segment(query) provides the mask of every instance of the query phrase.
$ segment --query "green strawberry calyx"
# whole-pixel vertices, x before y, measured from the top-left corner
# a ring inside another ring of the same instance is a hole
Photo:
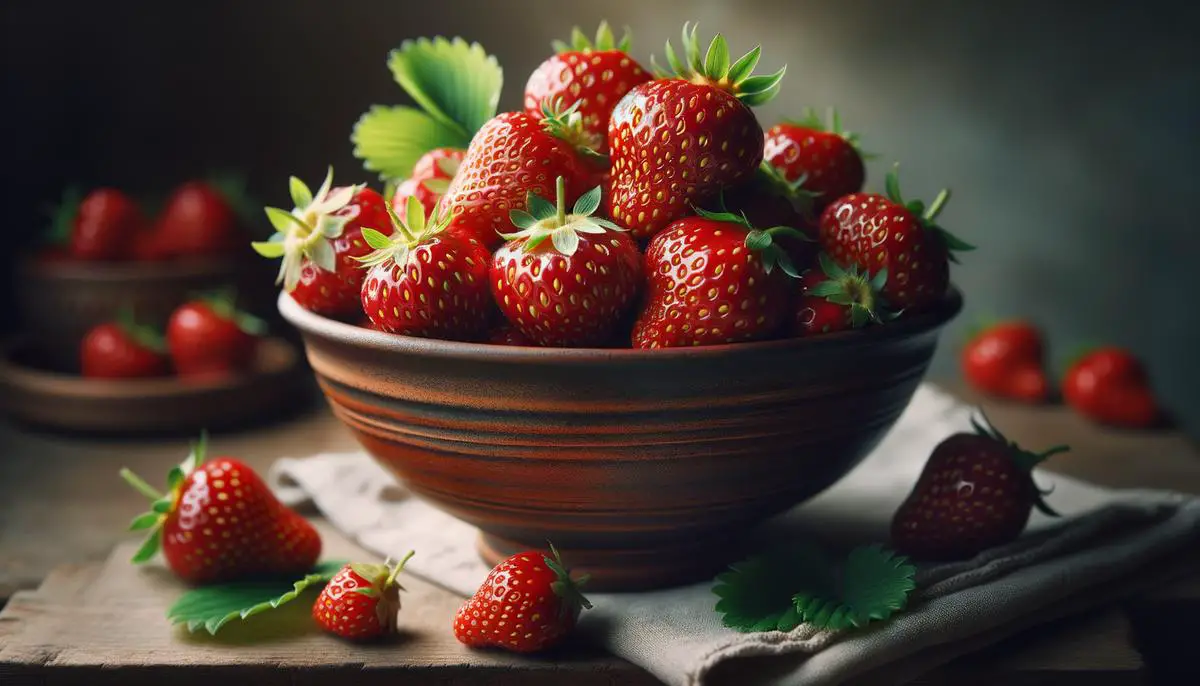
[[[794,181],[789,181],[780,169],[765,159],[760,164],[755,175],[756,181],[772,193],[787,199],[800,212],[807,215],[811,213],[816,199],[820,194],[802,187],[808,178],[807,174],[802,174]]]
[[[583,157],[598,163],[607,162],[607,157],[598,151],[603,143],[600,134],[589,130],[585,125],[583,115],[578,111],[583,101],[577,101],[569,106],[564,106],[561,96],[544,100],[541,104],[541,125],[547,133],[568,143]]]
[[[523,240],[522,251],[530,252],[550,239],[553,249],[563,255],[570,257],[578,250],[581,234],[603,234],[609,231],[625,231],[625,229],[608,220],[594,215],[601,203],[602,188],[598,186],[580,196],[568,213],[566,203],[565,178],[559,175],[556,180],[556,200],[554,204],[532,192],[527,195],[527,210],[511,210],[509,214],[511,222],[521,231],[501,235],[506,241]]]
[[[824,120],[814,107],[804,107],[799,119],[786,119],[785,122],[792,125],[818,132],[830,133],[842,138],[853,147],[862,159],[866,160],[875,159],[876,155],[864,152],[860,145],[860,137],[857,133],[845,130],[842,126],[840,115],[835,108],[829,107]]]
[[[626,27],[620,40],[616,40],[614,34],[607,21],[601,20],[594,41],[587,36],[577,27],[573,27],[569,42],[555,40],[550,44],[557,54],[572,52],[586,53],[615,50],[628,53],[631,49],[632,37],[630,29]]]
[[[161,330],[153,326],[138,321],[132,307],[125,305],[118,310],[116,324],[122,332],[140,346],[157,353],[164,354],[167,350],[165,338]]]
[[[77,186],[68,186],[63,192],[62,196],[58,203],[46,208],[46,214],[51,221],[43,236],[43,244],[53,246],[65,246],[69,244],[75,221],[78,215],[80,205],[84,197],[81,189]]]
[[[751,74],[761,58],[761,46],[757,46],[731,63],[728,45],[724,37],[719,33],[713,38],[702,60],[696,25],[688,22],[683,25],[681,40],[684,59],[680,59],[670,41],[666,42],[664,51],[670,69],[660,68],[652,59],[651,64],[656,75],[660,78],[680,78],[698,85],[706,85],[728,91],[748,106],[759,106],[772,100],[779,92],[782,79],[786,72],[786,64],[773,74],[757,76]]]
[[[290,194],[295,206],[290,212],[279,208],[266,207],[265,212],[276,232],[266,241],[254,242],[250,245],[260,255],[270,259],[283,258],[276,282],[284,284],[284,290],[290,292],[297,286],[306,259],[323,271],[336,272],[337,262],[333,241],[342,236],[347,224],[358,216],[359,207],[350,203],[362,187],[358,185],[332,188],[333,170],[331,165],[321,186],[314,194],[303,181],[294,176],[289,179]]]
[[[981,409],[979,411],[980,418],[971,417],[971,425],[979,436],[996,442],[1006,447],[1016,466],[1024,473],[1030,474],[1035,467],[1053,455],[1069,452],[1070,447],[1065,445],[1058,445],[1050,448],[1040,453],[1036,453],[1026,450],[1007,438],[991,424]],[[1040,511],[1049,516],[1056,517],[1061,516],[1045,502],[1044,496],[1049,495],[1054,489],[1040,489],[1034,484],[1033,490],[1035,507]]]
[[[129,526],[129,531],[149,531],[148,535],[131,560],[135,564],[143,563],[151,559],[161,547],[161,530],[168,517],[175,511],[183,485],[189,476],[204,462],[208,444],[207,432],[202,432],[198,441],[192,443],[189,454],[184,461],[170,470],[167,480],[167,493],[162,493],[127,468],[122,468],[119,473],[123,480],[152,501],[150,511],[136,516]]]
[[[806,295],[823,298],[828,301],[848,308],[851,328],[860,328],[871,323],[881,323],[895,319],[900,313],[891,310],[881,292],[887,281],[887,268],[880,269],[873,277],[867,270],[860,271],[856,264],[844,269],[827,254],[823,252],[818,255],[818,267],[826,279],[807,289]]]
[[[755,227],[743,213],[734,213],[724,208],[724,199],[719,203],[722,207],[721,211],[714,212],[698,207],[693,208],[697,215],[705,219],[737,225],[746,231],[745,244],[747,248],[759,254],[765,272],[770,274],[777,265],[784,273],[793,278],[800,278],[800,273],[784,249],[774,240],[776,236],[786,235],[804,241],[812,242],[810,238],[797,228],[786,226],[779,226],[763,229]]]
[[[386,203],[385,207],[392,224],[393,233],[388,237],[376,229],[368,227],[362,229],[363,238],[374,251],[366,255],[354,258],[368,268],[389,262],[398,266],[407,265],[412,249],[440,234],[449,226],[452,215],[448,212],[443,215],[437,207],[427,218],[423,204],[415,197],[411,196],[405,199],[405,217],[401,219],[391,203]]]
[[[575,579],[571,578],[570,571],[565,565],[558,550],[552,544],[548,543],[551,552],[550,556],[543,555],[544,562],[557,578],[551,584],[551,589],[562,601],[560,608],[560,618],[573,616],[581,609],[592,609],[592,604],[583,594],[581,590],[589,579],[589,575],[585,575]]]
[[[262,336],[267,333],[268,327],[265,321],[237,307],[238,293],[235,287],[228,286],[200,294],[195,299],[205,305],[215,314],[225,320],[231,321],[244,332],[252,336]]]
[[[900,191],[898,178],[899,162],[888,173],[885,180],[885,186],[888,199],[895,203],[904,207],[917,217],[921,225],[925,230],[934,232],[944,244],[947,250],[951,261],[958,262],[954,253],[958,251],[967,251],[976,250],[975,246],[967,243],[958,238],[937,224],[935,220],[950,198],[950,189],[942,189],[928,207],[920,200],[904,201]]]
[[[396,579],[406,564],[414,555],[416,551],[410,551],[398,562],[393,562],[389,557],[383,564],[365,563],[352,563],[348,565],[353,572],[368,582],[367,586],[361,586],[351,591],[372,598],[377,598],[376,612],[379,620],[387,633],[393,633],[397,625],[397,616],[401,606],[398,592],[406,590]]]

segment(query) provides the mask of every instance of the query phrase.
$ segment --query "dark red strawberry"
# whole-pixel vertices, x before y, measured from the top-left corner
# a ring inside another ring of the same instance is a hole
[[[388,207],[393,234],[390,238],[373,229],[363,228],[363,238],[376,251],[360,259],[369,269],[362,286],[361,296],[363,309],[377,330],[406,335],[455,340],[475,340],[482,336],[489,326],[492,305],[488,283],[489,252],[479,241],[446,230],[450,220],[440,216],[437,210],[427,220],[422,204],[411,198],[405,206],[406,217],[403,221],[392,208]]]
[[[775,236],[776,242],[787,253],[797,270],[802,272],[815,265],[820,245],[816,216],[812,212],[813,197],[796,184],[785,180],[777,169],[764,162],[751,180],[723,194],[722,201],[728,211],[744,216],[751,225],[758,227],[786,226],[796,229],[798,233],[780,233]]]
[[[1159,424],[1163,417],[1144,366],[1132,352],[1122,348],[1108,346],[1093,350],[1081,356],[1070,366],[1062,381],[1063,396],[1069,406],[1087,418],[1103,424],[1131,428],[1148,428]]]
[[[672,78],[661,78],[636,86],[614,107],[607,134],[612,166],[606,209],[611,218],[631,230],[636,239],[647,239],[677,219],[692,214],[692,206],[708,206],[724,188],[734,187],[750,179],[762,160],[763,132],[750,107],[765,103],[777,94],[785,69],[768,76],[750,76],[761,54],[757,47],[731,65],[727,45],[720,33],[713,40],[702,64],[695,29],[685,24],[683,34],[684,60],[679,59],[668,41],[665,52],[673,72]]]
[[[528,338],[512,325],[506,323],[490,331],[487,337],[487,342],[494,345],[516,346],[518,347],[535,345]]]
[[[516,554],[503,561],[493,569],[473,597],[458,610],[453,621],[454,634],[461,643],[473,648],[494,647],[520,653],[534,653],[551,647],[562,641],[575,627],[582,609],[593,607],[579,589],[587,582],[587,576],[573,580],[557,551],[551,545],[551,556],[535,550]]]
[[[790,312],[790,294],[795,286],[789,277],[799,277],[793,265],[773,237],[795,230],[784,227],[762,230],[755,229],[739,215],[698,210],[702,216],[678,220],[657,235],[649,244],[645,257],[647,284],[646,302],[633,329],[633,346],[640,348],[657,348],[722,344],[767,339],[779,334]]]
[[[268,258],[282,258],[278,281],[299,305],[318,314],[348,320],[361,316],[361,289],[365,271],[358,259],[373,251],[360,234],[363,227],[374,228],[390,226],[386,203],[378,192],[362,186],[332,188],[332,167],[315,196],[304,183],[295,177],[290,179],[290,190],[295,207],[291,212],[269,206],[265,211],[277,231],[269,241],[252,243],[257,253]]]
[[[889,272],[887,282],[881,292],[894,308],[911,311],[919,310],[939,300],[947,289],[949,281],[949,262],[954,261],[953,252],[974,249],[937,225],[935,220],[949,198],[949,191],[943,190],[928,208],[919,200],[905,203],[900,196],[897,171],[893,170],[887,176],[887,196],[859,192],[840,198],[825,209],[820,220],[820,241],[823,249],[844,265],[856,264],[873,274],[885,269]]]
[[[236,214],[226,197],[214,187],[204,182],[192,181],[181,185],[174,190],[156,219],[152,233],[153,238],[142,239],[148,243],[142,247],[141,259],[178,258],[230,255],[244,238]]]
[[[209,377],[240,373],[249,369],[253,364],[261,336],[267,331],[265,322],[238,309],[232,291],[222,291],[183,303],[172,313],[166,328],[167,345],[177,373],[180,377]]]
[[[801,296],[796,307],[792,333],[797,336],[807,336],[864,327],[872,323],[882,323],[895,317],[880,293],[888,277],[885,269],[872,276],[859,270],[856,264],[844,269],[823,252],[818,256],[818,266],[805,272],[801,279]]]
[[[88,193],[79,204],[74,219],[69,245],[70,254],[73,259],[85,261],[115,261],[129,258],[134,239],[144,228],[145,220],[137,205],[126,195],[117,189],[101,188]]]
[[[599,172],[594,151],[587,147],[589,135],[582,127],[582,117],[575,108],[560,109],[548,103],[542,119],[523,112],[503,113],[493,118],[477,132],[458,171],[441,202],[442,214],[452,213],[455,232],[474,238],[490,248],[497,247],[502,240],[499,234],[510,227],[509,211],[527,209],[526,200],[529,193],[551,196],[557,176],[565,179],[568,200],[572,202],[597,183]]]
[[[1034,506],[1046,514],[1057,516],[1046,504],[1031,475],[1031,469],[1049,457],[1068,450],[1064,445],[1036,454],[1025,451],[998,432],[985,419],[983,424],[972,420],[976,433],[960,433],[950,436],[935,447],[912,492],[895,513],[891,530],[892,545],[901,553],[923,560],[954,560],[970,558],[984,550],[1015,540],[1024,529]]]
[[[605,342],[638,295],[643,276],[636,244],[624,231],[608,220],[592,216],[600,204],[601,192],[599,185],[580,197],[569,214],[566,208],[565,179],[557,179],[557,206],[532,193],[527,203],[531,211],[514,210],[511,220],[521,231],[504,235],[508,242],[495,252],[490,271],[491,291],[503,315],[519,332],[538,345],[566,347],[595,346]]]
[[[419,158],[410,177],[398,185],[392,198],[392,208],[403,215],[408,197],[416,197],[424,207],[427,216],[432,213],[449,187],[449,183],[457,173],[465,154],[464,150],[453,148],[436,148]]]
[[[607,151],[607,134],[609,119],[615,104],[634,87],[653,78],[629,54],[631,40],[628,31],[618,44],[607,22],[601,22],[594,43],[577,28],[573,29],[570,45],[557,41],[553,44],[557,54],[543,62],[533,73],[527,83],[524,97],[525,111],[536,118],[542,115],[543,103],[559,101],[565,106],[578,105],[578,111],[582,118],[582,127],[591,137],[592,147],[602,153]]]
[[[159,492],[127,469],[121,469],[121,476],[134,488],[154,501],[151,511],[134,518],[130,530],[150,530],[150,534],[132,560],[137,564],[151,559],[160,547],[168,567],[181,579],[195,585],[261,577],[298,576],[310,571],[321,553],[321,538],[309,522],[277,500],[263,480],[246,463],[231,457],[218,457],[206,462],[207,438],[202,436],[185,461],[170,471],[166,495]]]
[[[818,212],[840,197],[861,191],[865,179],[864,156],[859,148],[857,135],[842,130],[839,115],[832,109],[827,126],[812,109],[806,109],[803,118],[798,121],[787,121],[770,128],[765,135],[764,160],[778,170],[787,181],[797,184],[813,196],[814,210]]]
[[[373,564],[355,563],[346,565],[333,577],[321,592],[313,606],[312,613],[314,620],[325,630],[347,640],[364,641],[376,639],[395,633],[401,604],[399,594],[404,589],[397,581],[397,576],[414,553],[410,552],[398,563]]]
[[[1036,404],[1047,400],[1050,393],[1050,386],[1045,369],[1044,348],[1041,332],[1031,323],[1023,321],[1010,321],[990,325],[975,333],[962,351],[960,360],[963,377],[977,390],[994,396]]]
[[[164,376],[169,372],[169,361],[166,355],[166,347],[161,332],[136,322],[130,311],[123,311],[118,321],[98,325],[87,332],[82,341],[80,350],[81,374],[87,378],[125,379]]]

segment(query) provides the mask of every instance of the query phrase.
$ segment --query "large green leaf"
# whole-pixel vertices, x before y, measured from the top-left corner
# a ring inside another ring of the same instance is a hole
[[[406,41],[389,55],[388,66],[397,82],[429,115],[451,128],[455,129],[468,141],[480,127],[495,115],[503,82],[503,73],[495,57],[490,55],[477,43],[468,43],[461,38],[447,39],[441,36]]]
[[[366,169],[379,172],[382,177],[389,179],[402,179],[410,174],[418,158],[430,150],[440,147],[465,148],[470,140],[469,136],[424,112],[413,108],[401,106],[389,107],[376,105],[364,114],[354,127],[351,139],[354,144],[354,155],[363,160]]]
[[[790,631],[798,626],[801,620],[792,600],[798,589],[822,584],[826,580],[830,564],[828,559],[818,547],[806,543],[785,546],[731,565],[731,569],[717,577],[713,592],[719,599],[714,609],[723,616],[723,625],[741,632]]]

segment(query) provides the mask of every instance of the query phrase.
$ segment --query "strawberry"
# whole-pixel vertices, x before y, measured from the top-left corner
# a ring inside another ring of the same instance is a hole
[[[100,324],[88,331],[83,338],[80,351],[81,371],[85,378],[125,379],[164,376],[170,369],[162,334],[150,327],[138,324],[129,310],[122,310],[118,321]]]
[[[488,280],[489,251],[476,240],[446,230],[450,220],[439,216],[437,208],[427,222],[422,203],[411,197],[406,204],[406,221],[399,218],[391,206],[387,207],[394,233],[390,238],[373,229],[363,228],[363,238],[376,251],[358,259],[370,269],[363,282],[361,296],[363,309],[377,330],[407,335],[456,340],[475,340],[487,330],[492,309]]]
[[[531,346],[534,344],[517,329],[510,324],[503,324],[489,332],[487,338],[487,342],[494,345],[501,345],[521,347],[526,346]]]
[[[322,185],[314,195],[304,183],[295,177],[290,178],[290,189],[295,208],[290,212],[272,207],[266,208],[266,212],[277,232],[268,241],[251,243],[256,252],[267,258],[282,258],[278,280],[300,306],[319,314],[340,319],[352,319],[361,314],[361,287],[365,272],[357,259],[373,251],[361,235],[362,228],[386,227],[390,225],[385,201],[376,191],[360,186],[332,188],[332,167]]]
[[[496,303],[509,323],[535,344],[545,346],[592,346],[605,342],[637,296],[642,279],[640,259],[636,244],[614,223],[592,215],[599,207],[602,192],[599,186],[579,197],[569,215],[566,209],[566,180],[560,176],[556,183],[557,206],[531,193],[526,204],[531,211],[513,210],[511,219],[521,231],[503,236],[509,241],[494,253],[489,278]]]
[[[85,261],[114,261],[128,258],[135,238],[143,228],[145,220],[137,205],[126,195],[117,189],[101,188],[88,193],[77,206],[69,242],[69,251],[73,259]]]
[[[494,647],[520,653],[532,653],[551,647],[559,642],[574,629],[583,608],[591,609],[592,605],[580,591],[588,577],[572,579],[557,550],[550,546],[552,557],[538,551],[521,552],[509,557],[494,568],[474,595],[456,613],[453,623],[454,634],[461,643],[473,648]]]
[[[1051,516],[1058,516],[1045,502],[1031,475],[1031,469],[1049,457],[1068,450],[1064,445],[1036,454],[1023,450],[985,422],[981,424],[973,419],[974,433],[960,433],[950,436],[935,447],[913,490],[894,515],[891,528],[892,543],[899,552],[924,560],[954,560],[970,558],[982,551],[1015,540],[1023,530],[1034,507]]]
[[[232,291],[222,291],[186,302],[174,310],[169,319],[166,329],[167,346],[179,377],[208,377],[243,372],[252,366],[260,337],[267,331],[265,322],[237,309]]]
[[[714,38],[702,65],[695,29],[685,24],[683,34],[685,60],[680,62],[668,41],[665,51],[675,78],[661,78],[635,86],[615,107],[609,123],[608,138],[612,167],[606,210],[611,219],[631,230],[636,239],[648,239],[670,223],[692,213],[692,207],[713,201],[722,189],[750,180],[763,157],[763,132],[750,107],[764,103],[776,96],[785,68],[769,76],[750,76],[761,52],[757,47],[731,65],[727,45],[720,33]]]
[[[395,580],[414,552],[409,552],[399,563],[371,564],[354,563],[346,565],[333,577],[320,593],[312,608],[313,619],[325,630],[348,640],[372,640],[395,633],[400,603],[399,592],[405,589]]]
[[[453,148],[436,148],[419,158],[410,177],[399,184],[391,200],[392,207],[399,213],[403,213],[408,197],[415,197],[421,202],[427,215],[431,214],[439,203],[457,172],[465,154],[464,150]]]
[[[1011,321],[991,325],[974,334],[962,351],[960,361],[963,375],[967,382],[980,391],[995,396],[1030,403],[1041,403],[1048,399],[1050,388],[1044,365],[1044,349],[1041,332],[1031,323],[1023,321]]]
[[[442,199],[440,207],[443,214],[452,213],[455,231],[477,240],[492,250],[502,242],[499,232],[510,226],[509,214],[510,210],[526,210],[527,193],[550,195],[557,177],[565,177],[568,201],[572,201],[596,184],[599,174],[594,150],[587,147],[589,136],[583,127],[577,104],[564,109],[547,102],[541,119],[524,112],[503,113],[490,120],[476,133],[458,171]]]
[[[840,197],[861,191],[865,179],[864,156],[859,148],[857,135],[843,131],[837,111],[831,111],[827,127],[812,109],[806,109],[801,120],[784,122],[771,127],[765,134],[764,161],[777,169],[787,181],[797,184],[814,197],[814,209],[818,212]]]
[[[1112,346],[1098,348],[1079,357],[1068,369],[1062,381],[1062,393],[1067,404],[1082,415],[1102,424],[1131,428],[1147,428],[1159,424],[1163,417],[1143,365],[1130,351]]]
[[[246,464],[232,457],[221,457],[205,462],[207,439],[203,434],[185,461],[169,473],[167,494],[162,494],[127,469],[121,469],[121,476],[134,488],[154,501],[151,511],[135,518],[130,530],[150,530],[150,534],[133,559],[136,564],[149,560],[160,548],[168,566],[179,578],[194,585],[272,576],[302,575],[312,568],[321,552],[321,541],[317,532],[308,521],[279,502],[261,478]]]
[[[874,275],[860,271],[856,265],[846,268],[839,266],[825,252],[818,255],[818,267],[809,270],[801,276],[801,296],[797,304],[792,334],[796,336],[806,336],[864,327],[871,323],[881,323],[894,318],[897,314],[890,311],[880,292],[887,279],[886,268]]]
[[[947,289],[949,281],[949,261],[954,261],[953,252],[974,249],[933,222],[949,198],[949,191],[942,190],[927,210],[921,201],[904,202],[900,196],[897,173],[896,168],[887,175],[887,196],[865,193],[852,194],[838,199],[824,210],[820,219],[820,241],[822,248],[843,265],[856,264],[872,273],[887,269],[889,277],[881,292],[894,307],[907,310],[919,310],[939,300]]]
[[[755,228],[739,215],[698,210],[700,216],[681,219],[670,225],[651,240],[645,255],[647,282],[646,302],[634,326],[632,339],[634,347],[645,348],[710,345],[767,339],[778,333],[788,314],[792,286],[787,276],[798,276],[789,258],[773,238],[782,233],[795,233],[794,229],[778,227],[763,231]]]
[[[788,255],[797,270],[803,272],[815,264],[819,248],[817,223],[812,213],[813,197],[796,183],[787,181],[776,168],[764,162],[751,180],[722,194],[721,201],[729,211],[743,216],[753,225],[759,227],[785,226],[796,229],[799,233],[782,233],[775,237],[779,245]]]
[[[543,103],[558,101],[567,106],[578,104],[583,128],[591,138],[593,148],[602,153],[606,152],[608,123],[614,106],[632,88],[652,78],[629,54],[631,40],[628,30],[618,44],[606,21],[600,23],[594,43],[577,28],[573,29],[570,45],[556,41],[553,46],[557,53],[542,63],[533,73],[527,83],[524,96],[525,111],[536,118],[542,115]]]
[[[179,258],[226,255],[232,253],[241,238],[241,230],[236,213],[224,195],[214,187],[204,182],[192,181],[181,185],[173,191],[157,218],[150,238],[143,250],[142,259]]]

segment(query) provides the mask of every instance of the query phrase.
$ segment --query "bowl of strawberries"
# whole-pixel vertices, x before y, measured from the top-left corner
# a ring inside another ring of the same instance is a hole
[[[703,54],[694,27],[685,27],[681,51],[666,47],[667,69],[645,70],[603,24],[594,41],[577,34],[529,78],[522,111],[494,114],[495,97],[479,95],[486,116],[456,120],[446,113],[472,110],[426,75],[468,71],[482,84],[496,60],[461,39],[406,42],[388,61],[425,109],[375,108],[355,127],[356,151],[369,168],[404,176],[389,198],[363,185],[335,186],[329,176],[316,191],[292,179],[293,210],[268,209],[276,235],[254,246],[261,255],[281,260],[279,310],[302,334],[311,366],[333,410],[373,457],[393,471],[411,491],[481,530],[479,550],[489,564],[549,540],[602,590],[634,590],[679,584],[707,577],[730,560],[750,528],[824,490],[856,466],[897,420],[924,375],[943,327],[961,310],[961,296],[948,280],[952,251],[970,249],[935,223],[947,194],[928,204],[903,200],[894,171],[880,194],[863,192],[864,166],[853,136],[810,117],[764,129],[752,109],[778,94],[783,71],[755,77],[759,49],[733,60],[719,34]],[[387,131],[422,116],[460,127],[401,160],[388,158],[414,130]]]

